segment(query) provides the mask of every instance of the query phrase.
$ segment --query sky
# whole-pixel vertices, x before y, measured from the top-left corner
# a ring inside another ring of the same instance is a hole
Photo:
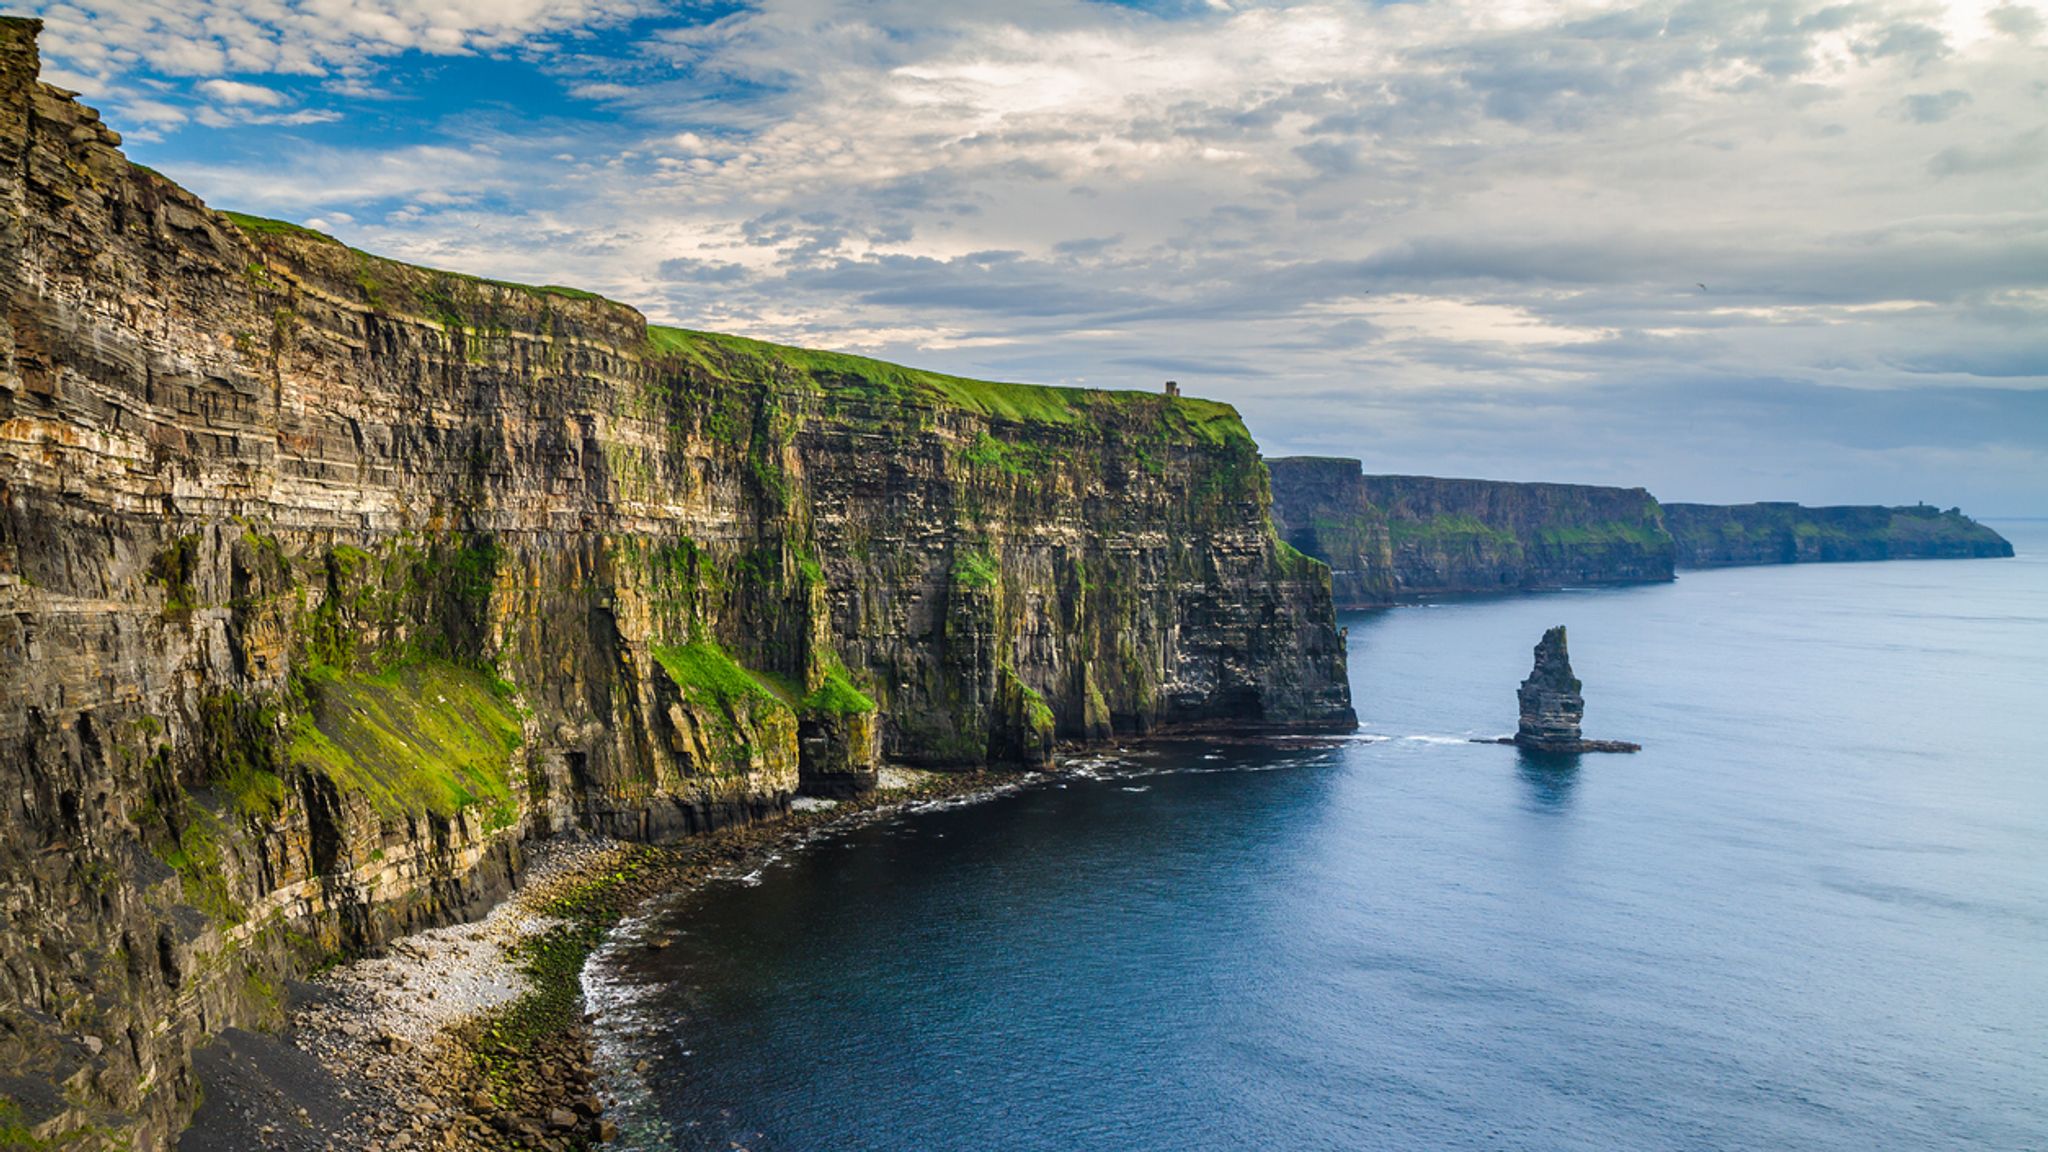
[[[1165,380],[1238,406],[1266,453],[1358,456],[1370,471],[1643,485],[1665,500],[1933,503],[1986,515],[2048,515],[2048,2],[1413,2],[810,0],[67,0],[15,9],[44,17],[45,80],[81,91],[126,136],[128,152],[220,206],[306,222],[365,250],[475,274],[596,289],[663,322],[865,354],[960,374],[1041,383],[1155,389]]]

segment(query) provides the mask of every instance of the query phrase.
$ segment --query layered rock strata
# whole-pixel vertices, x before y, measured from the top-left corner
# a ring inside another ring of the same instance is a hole
[[[1269,460],[1273,492],[1273,515],[1277,529],[1291,546],[1328,564],[1332,573],[1333,597],[1340,608],[1376,607],[1394,603],[1399,586],[1387,515],[1368,495],[1360,461],[1345,458],[1291,457]]]
[[[1233,410],[1195,399],[988,384],[839,356],[650,326],[632,309],[574,290],[508,284],[389,262],[288,224],[224,215],[125,157],[95,112],[36,79],[35,22],[0,20],[0,851],[0,1142],[160,1149],[194,1103],[190,1051],[216,1030],[273,1016],[284,978],[412,927],[475,915],[507,888],[526,839],[578,826],[628,838],[665,838],[779,813],[798,790],[837,795],[868,787],[883,756],[937,767],[1045,763],[1055,742],[1194,728],[1319,730],[1353,723],[1327,570],[1274,537],[1266,468]]]
[[[1514,744],[1535,752],[1561,754],[1592,752],[1639,752],[1640,745],[1618,741],[1590,741],[1583,738],[1581,728],[1584,711],[1582,684],[1573,673],[1568,654],[1566,628],[1561,625],[1548,629],[1535,648],[1532,672],[1518,687],[1519,721],[1516,736],[1500,742]]]
[[[1791,502],[1738,505],[1665,504],[1665,522],[1675,540],[1679,565],[1699,568],[1745,565],[1908,559],[2011,558],[2012,545],[1995,531],[1952,508],[1945,511],[1924,505],[1896,507],[1864,506],[1805,507]]]
[[[1363,474],[1358,460],[1294,456],[1271,460],[1274,519],[1287,542],[1332,567],[1335,601],[1344,609],[1380,607],[1418,597],[1671,580],[1676,568],[1861,560],[2010,557],[2013,549],[2003,536],[1952,508],[1853,506],[1810,508],[1787,502],[1739,505],[1661,504],[1644,489]]]
[[[1303,457],[1272,460],[1275,521],[1289,542],[1330,565],[1340,606],[1357,608],[1381,606],[1411,597],[1671,580],[1675,553],[1657,502],[1643,489],[1404,476],[1365,476],[1355,459]]]

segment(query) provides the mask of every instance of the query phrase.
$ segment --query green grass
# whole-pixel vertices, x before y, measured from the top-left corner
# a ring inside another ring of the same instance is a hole
[[[1557,546],[1578,547],[1623,543],[1649,548],[1656,548],[1670,543],[1670,536],[1653,525],[1618,521],[1609,521],[1579,525],[1548,527],[1538,530],[1537,539],[1544,544]]]
[[[326,233],[287,221],[226,210],[219,212],[244,233],[253,237],[292,236],[343,246],[341,241]]]
[[[39,1148],[43,1146],[42,1142],[36,1139],[31,1128],[26,1124],[19,1104],[7,1096],[0,1095],[0,1148],[8,1149],[23,1148]]]
[[[1000,574],[995,559],[985,550],[965,550],[955,555],[951,571],[952,580],[957,586],[974,589],[994,589],[999,582]]]
[[[711,703],[735,718],[737,709],[742,703],[779,704],[783,701],[765,682],[736,661],[718,643],[699,639],[684,645],[654,647],[653,655],[687,699]]]
[[[944,403],[994,419],[1034,425],[1074,425],[1100,418],[1111,410],[1151,404],[1159,414],[1165,431],[1211,447],[1251,447],[1252,439],[1235,409],[1221,402],[1142,391],[1120,391],[986,381],[911,368],[856,355],[779,345],[745,338],[650,324],[647,328],[649,351],[656,356],[677,358],[720,375],[755,381],[780,380],[822,390],[848,390],[878,398]],[[376,264],[406,267],[457,281],[579,301],[611,302],[596,292],[557,285],[532,285],[413,265],[348,248],[365,262],[355,274],[366,301],[380,308],[385,285],[374,275]],[[291,237],[348,247],[331,235],[292,222],[225,210],[221,214],[254,239]],[[448,300],[427,300],[440,308],[445,321],[458,321]]]
[[[974,441],[960,453],[962,460],[973,468],[996,471],[1017,476],[1030,476],[1035,470],[1037,454],[1027,446],[1013,444],[990,436],[985,432],[978,432]]]
[[[265,819],[274,815],[283,805],[286,795],[286,788],[283,780],[270,771],[251,765],[242,765],[228,775],[222,784],[237,813],[248,819]]]
[[[723,376],[748,380],[779,381],[820,390],[841,390],[879,399],[941,403],[998,420],[1034,425],[1074,425],[1099,418],[1113,410],[1155,404],[1171,430],[1211,445],[1250,444],[1250,437],[1236,411],[1227,404],[1194,398],[1168,398],[1159,393],[1020,384],[979,380],[917,369],[856,355],[787,346],[734,336],[649,324],[649,349],[654,355],[675,358]],[[992,452],[978,440],[972,451]],[[1000,458],[989,456],[988,462],[1000,465]]]
[[[472,807],[482,806],[487,827],[509,826],[517,814],[508,779],[511,756],[523,737],[513,705],[498,692],[495,678],[439,660],[424,660],[365,676],[325,670],[307,681],[312,708],[294,722],[287,756],[295,764],[322,772],[345,790],[367,797],[382,817],[400,820],[426,811],[445,818]]]
[[[1392,520],[1389,525],[1390,538],[1397,547],[1409,543],[1439,546],[1482,542],[1505,546],[1518,546],[1519,542],[1514,533],[1491,527],[1472,515],[1436,516],[1427,520]]]
[[[1323,566],[1322,562],[1303,552],[1286,541],[1275,536],[1274,540],[1281,573],[1288,579],[1302,579],[1307,578]]]
[[[1051,733],[1056,725],[1055,715],[1043,695],[1039,691],[1027,684],[1020,684],[1024,705],[1026,722],[1035,733]]]
[[[194,582],[197,569],[197,552],[200,539],[196,534],[186,534],[175,539],[152,557],[149,573],[150,580],[160,585],[165,591],[164,613],[169,614],[189,613],[198,606],[198,597]]]
[[[699,768],[713,772],[745,771],[755,742],[773,733],[781,719],[794,731],[794,707],[791,690],[745,668],[713,641],[699,639],[683,645],[656,645],[652,654],[695,714],[710,762]]]
[[[801,705],[804,711],[840,715],[872,713],[877,710],[876,702],[853,685],[847,673],[841,667],[828,670],[820,687],[802,699]]]
[[[223,830],[217,818],[197,804],[187,803],[186,808],[187,821],[175,846],[161,852],[161,858],[179,875],[185,901],[219,923],[238,924],[247,918],[247,911],[232,895],[222,860],[219,840]]]
[[[609,302],[604,296],[586,290],[556,285],[533,285],[408,264],[351,248],[331,235],[292,222],[221,209],[221,214],[247,235],[256,239],[271,237],[296,237],[340,246],[371,262],[412,268],[434,275],[531,294],[551,296],[582,301]],[[373,267],[362,267],[357,272],[358,283],[367,297],[376,298],[382,286],[373,278]]]

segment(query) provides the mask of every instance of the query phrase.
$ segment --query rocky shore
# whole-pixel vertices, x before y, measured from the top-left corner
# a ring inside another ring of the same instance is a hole
[[[542,842],[531,851],[516,892],[478,922],[419,932],[396,941],[383,954],[342,965],[291,989],[288,1019],[276,1036],[236,1031],[216,1043],[208,1076],[207,1101],[178,1146],[181,1152],[405,1152],[416,1149],[537,1150],[568,1152],[597,1146],[615,1134],[591,1068],[591,1042],[580,998],[580,967],[608,930],[647,899],[752,870],[782,850],[918,804],[983,797],[1022,787],[1030,776],[1008,772],[943,774],[893,768],[881,772],[881,788],[863,799],[803,802],[778,821],[746,825],[667,847],[585,837]]]

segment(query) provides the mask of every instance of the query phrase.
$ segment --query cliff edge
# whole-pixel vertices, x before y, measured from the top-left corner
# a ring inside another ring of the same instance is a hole
[[[476,915],[509,886],[527,839],[576,828],[654,840],[777,814],[798,791],[832,796],[869,787],[884,757],[939,767],[1046,763],[1055,742],[1194,728],[1320,730],[1354,723],[1327,570],[1274,536],[1266,469],[1235,411],[1196,399],[989,383],[649,324],[634,309],[573,289],[510,284],[385,260],[283,222],[225,215],[125,157],[96,112],[37,80],[36,21],[0,19],[0,604],[0,1144],[162,1148],[193,1107],[192,1048],[223,1028],[275,1019],[286,978],[411,928]]]
[[[1699,568],[1744,565],[1909,559],[2011,558],[2013,546],[1995,531],[1952,508],[1945,511],[1929,506],[1842,506],[1808,507],[1786,501],[1739,505],[1665,504],[1666,523],[1676,541],[1680,565]]]
[[[1291,544],[1331,565],[1338,604],[1348,608],[1376,607],[1417,596],[1515,591],[1566,586],[1663,581],[1673,578],[1673,547],[1657,502],[1647,491],[1596,486],[1363,474],[1359,461],[1340,458],[1296,457],[1272,459],[1275,522]]]

